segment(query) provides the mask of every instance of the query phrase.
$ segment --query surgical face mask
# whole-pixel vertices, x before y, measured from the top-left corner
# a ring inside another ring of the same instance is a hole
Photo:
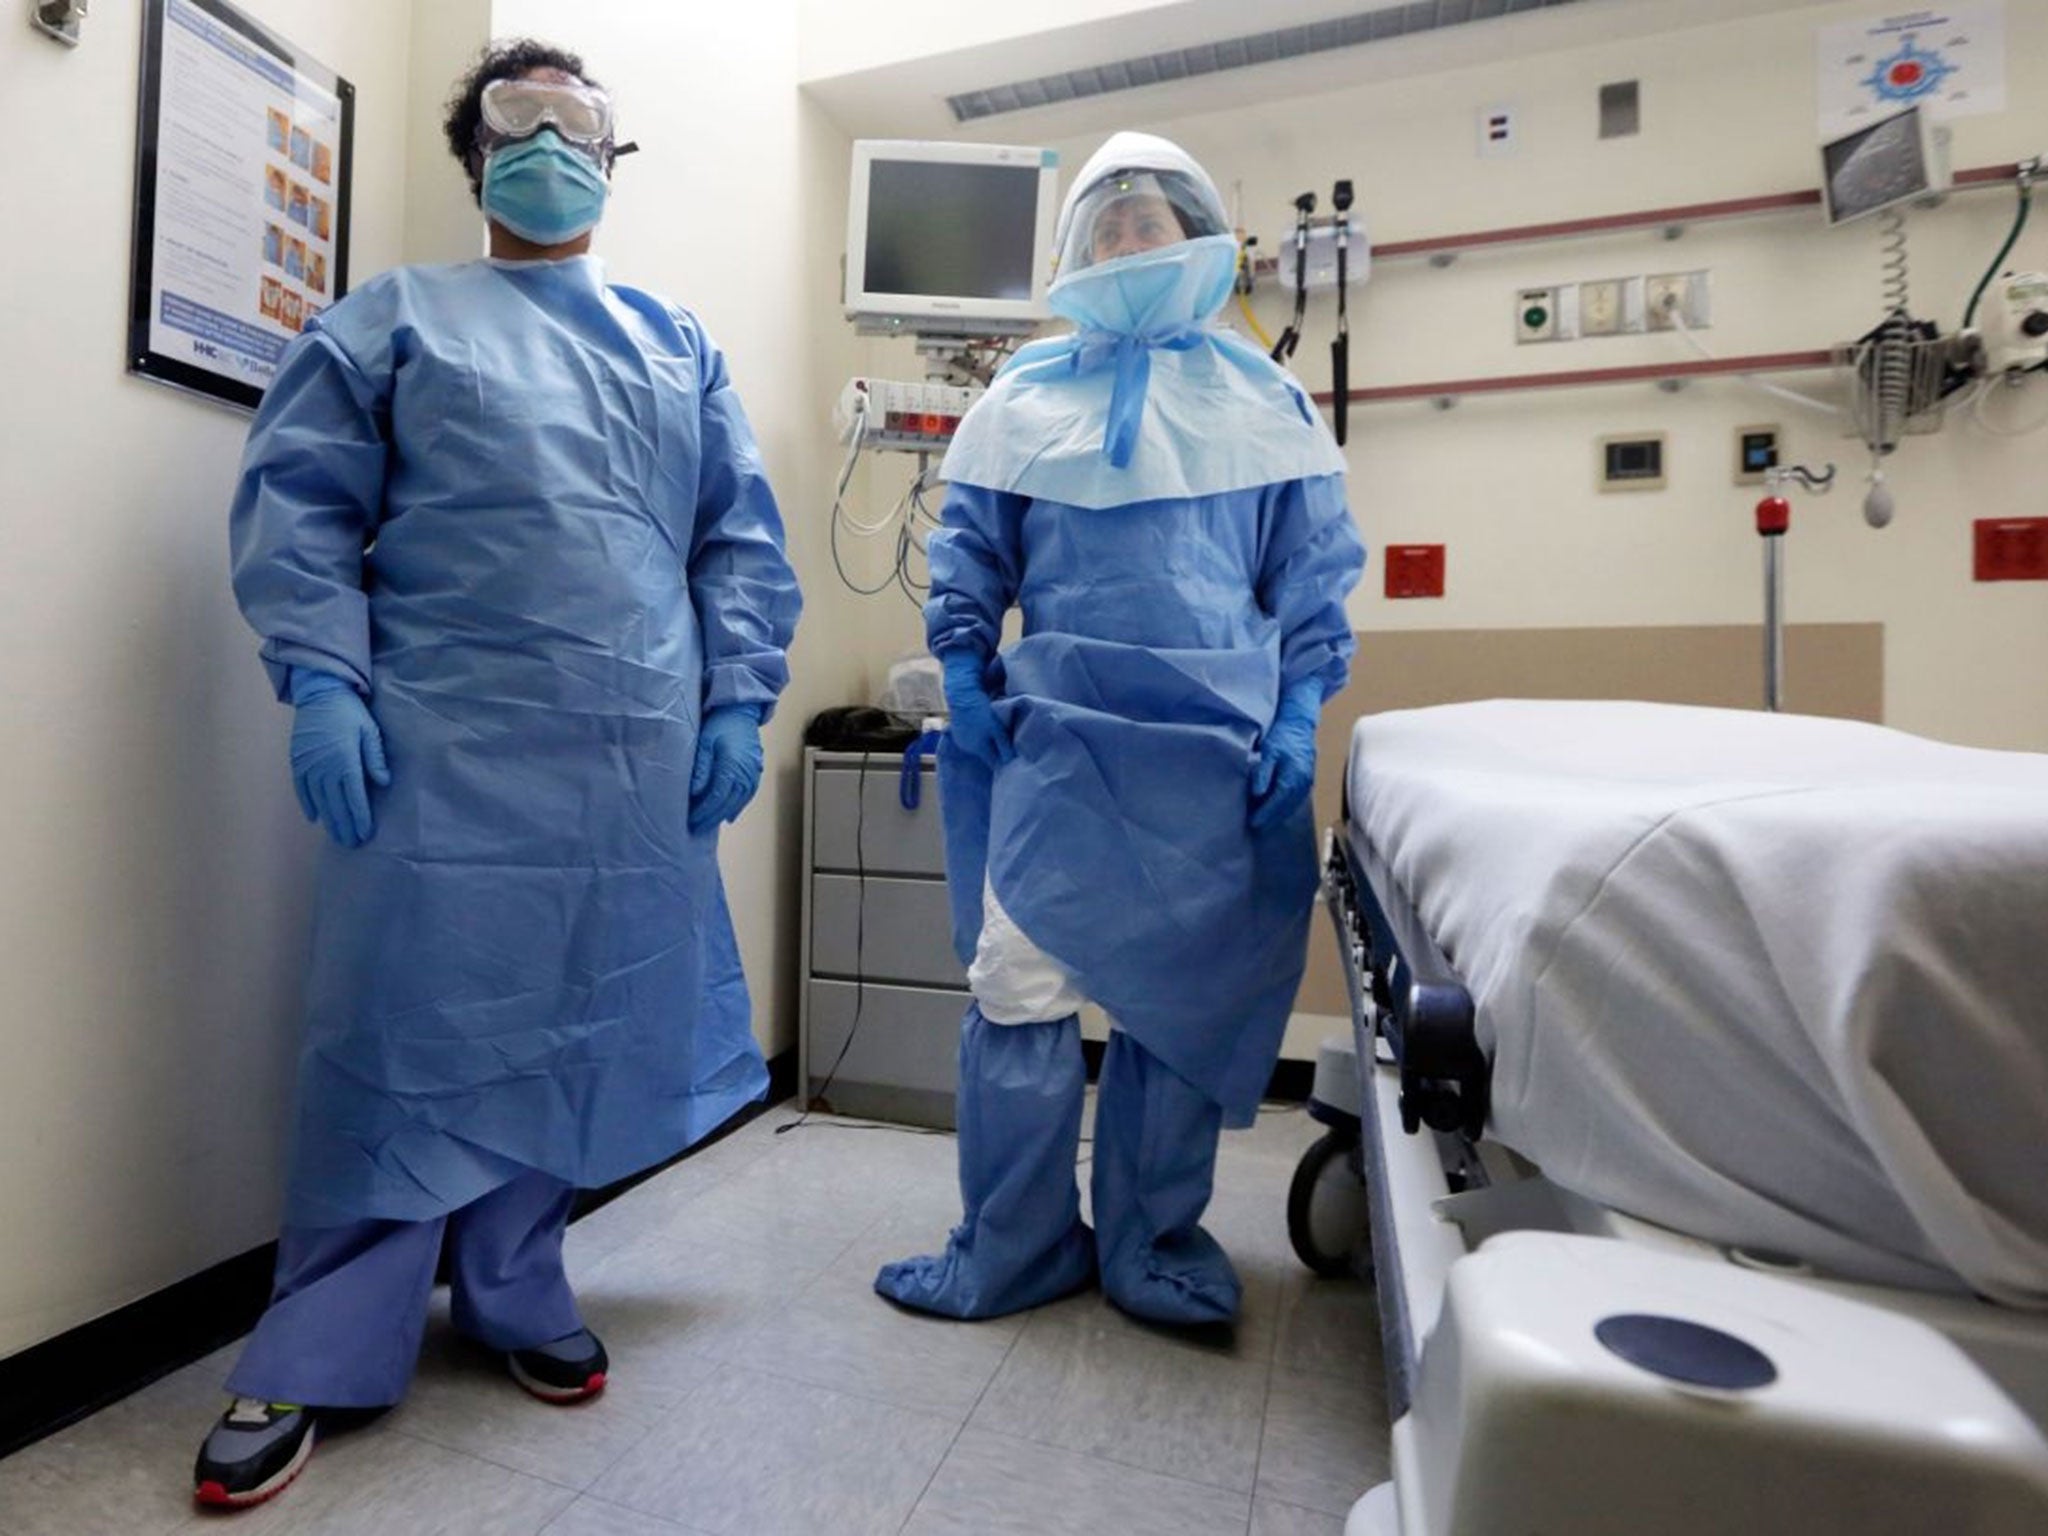
[[[572,148],[551,130],[543,130],[532,137],[506,145],[492,153],[485,163],[482,187],[482,205],[486,215],[515,234],[537,245],[551,246],[569,242],[595,228],[602,216],[609,186],[590,157]]]
[[[1074,322],[1079,329],[1155,341],[1183,333],[1213,318],[1227,301],[1237,274],[1237,246],[1234,237],[1224,234],[1182,241],[1062,274],[1051,286],[1047,299],[1054,312]]]

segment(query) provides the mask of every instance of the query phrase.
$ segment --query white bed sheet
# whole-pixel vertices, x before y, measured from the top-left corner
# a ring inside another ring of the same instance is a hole
[[[1378,849],[1475,996],[1481,1039],[1493,1057],[1493,1132],[1566,1187],[1640,1217],[1723,1243],[1787,1253],[1855,1279],[1977,1292],[2010,1305],[2048,1309],[2048,756],[1960,749],[1862,723],[1643,704],[1496,701],[1381,714],[1356,725],[1348,773],[1352,830]]]

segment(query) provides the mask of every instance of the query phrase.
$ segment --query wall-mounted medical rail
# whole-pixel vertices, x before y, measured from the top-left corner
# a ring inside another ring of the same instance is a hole
[[[1731,373],[1797,373],[1835,367],[1834,352],[1760,352],[1754,356],[1729,356],[1680,362],[1645,362],[1622,369],[1568,369],[1559,373],[1507,373],[1486,379],[1449,379],[1412,385],[1384,385],[1351,391],[1353,406],[1380,406],[1398,399],[1436,399],[1449,402],[1463,395],[1505,395],[1528,389],[1578,389],[1622,383],[1662,383],[1684,379],[1708,379]],[[1332,398],[1327,389],[1315,397],[1316,406],[1326,406]]]
[[[1437,265],[1447,265],[1463,254],[1522,245],[1660,229],[1674,237],[1694,225],[1815,209],[1823,204],[1819,188],[1799,191],[1680,205],[1376,244],[1372,252],[1374,262],[1426,259]],[[2022,162],[1965,169],[1954,174],[1950,193],[2011,186],[2022,172]],[[1254,265],[1260,276],[1278,272],[1278,258],[1262,257]]]
[[[1692,378],[1830,369],[1839,360],[1831,351],[1807,351],[1602,368],[1518,374],[1351,389],[1349,402],[1369,405],[1427,398],[1447,407],[1463,396],[1657,382],[1671,387]],[[1465,252],[1658,228],[1674,236],[1690,225],[1815,208],[1821,205],[1821,192],[1811,190],[1685,205],[1384,244],[1374,248],[1375,261],[1426,258],[1441,266]],[[2038,160],[1972,168],[1955,174],[1950,192],[1992,189],[2013,184],[2024,174],[2039,174],[2043,163]],[[1335,396],[1327,391],[1314,396],[1318,404],[1329,405]]]
[[[1601,368],[1532,373],[1359,388],[1349,392],[1352,404],[1375,404],[1417,399],[1448,401],[1467,396],[1551,389],[1675,381],[1702,377],[1829,369],[1836,362],[1832,351],[1820,350]],[[1330,405],[1333,395],[1328,390],[1313,397],[1319,405]]]
[[[1651,229],[1676,233],[1694,225],[1819,208],[1823,202],[1820,189],[1809,190],[1683,205],[1379,244],[1372,251],[1376,262],[1420,258],[1438,261],[1474,251]],[[2019,162],[1963,170],[1954,174],[1952,192],[2010,187],[2022,171]]]

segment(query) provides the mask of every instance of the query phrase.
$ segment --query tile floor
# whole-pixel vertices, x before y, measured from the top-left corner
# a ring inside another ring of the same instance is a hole
[[[572,1227],[569,1262],[587,1315],[614,1357],[613,1385],[598,1401],[563,1411],[524,1398],[493,1359],[465,1346],[436,1318],[411,1398],[372,1426],[325,1442],[302,1479],[274,1504],[224,1520],[189,1505],[189,1468],[233,1351],[223,1351],[0,1463],[0,1536],[167,1536],[174,1531],[449,1536],[979,1536],[1095,1530],[1145,1536],[1339,1536],[1350,1503],[1386,1473],[1386,1430],[1373,1299],[1363,1285],[1315,1280],[1293,1258],[1284,1232],[1284,1194],[1298,1154],[1319,1132],[1300,1110],[1269,1111],[1251,1131],[1227,1134],[1209,1221],[1246,1279],[1246,1313],[1231,1336],[1190,1338],[1140,1326],[1088,1294],[1023,1317],[965,1326],[904,1315],[873,1296],[869,1284],[879,1262],[936,1246],[957,1214],[952,1139],[819,1121],[782,1136],[780,1108]]]

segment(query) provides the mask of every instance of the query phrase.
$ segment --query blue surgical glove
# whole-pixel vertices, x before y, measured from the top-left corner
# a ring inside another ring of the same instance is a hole
[[[1311,680],[1295,685],[1282,698],[1274,720],[1262,738],[1252,783],[1250,826],[1261,831],[1286,819],[1310,793],[1314,783],[1317,725],[1323,698],[1320,682]]]
[[[692,834],[702,834],[720,823],[735,821],[756,793],[762,776],[764,757],[759,729],[760,707],[749,704],[728,704],[713,709],[705,716],[700,730],[690,787],[691,805],[689,828]]]
[[[371,840],[374,829],[367,784],[387,787],[391,781],[381,733],[365,702],[347,681],[317,670],[295,667],[290,672],[290,695],[296,710],[290,748],[293,777],[301,808],[308,821],[321,822],[336,845],[354,849]]]
[[[1015,748],[1006,728],[994,714],[992,701],[983,681],[985,662],[974,650],[965,648],[949,651],[941,657],[944,689],[949,711],[948,732],[958,746],[994,770],[1015,758]]]

